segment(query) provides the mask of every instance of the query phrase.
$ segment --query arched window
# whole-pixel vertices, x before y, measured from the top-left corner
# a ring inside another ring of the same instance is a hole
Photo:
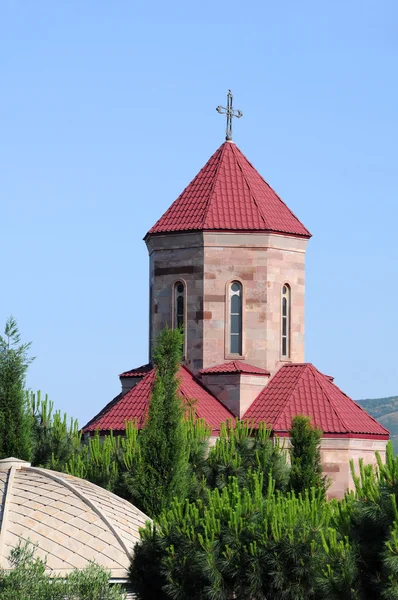
[[[283,358],[290,358],[290,329],[291,293],[289,284],[284,284],[282,288],[281,311],[282,318],[281,327],[281,354]]]
[[[185,326],[185,285],[180,281],[175,283],[174,288],[174,328],[180,328]]]
[[[229,330],[230,337],[229,344],[229,353],[240,355],[242,354],[242,287],[241,282],[235,281],[230,284],[229,293],[230,325]]]

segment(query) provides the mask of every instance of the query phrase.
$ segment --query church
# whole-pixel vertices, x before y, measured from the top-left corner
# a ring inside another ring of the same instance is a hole
[[[232,118],[243,116],[232,108],[232,95],[229,91],[227,107],[217,107],[227,118],[227,138],[181,194],[148,232],[144,239],[148,249],[150,265],[149,363],[120,374],[122,392],[86,424],[83,430],[86,437],[98,430],[101,435],[124,432],[126,421],[135,419],[141,428],[145,421],[154,378],[151,362],[151,347],[163,327],[184,327],[184,343],[179,392],[183,401],[194,403],[197,417],[205,420],[211,428],[213,438],[217,437],[221,423],[236,417],[249,420],[255,425],[264,420],[272,429],[273,435],[288,439],[292,418],[296,415],[307,415],[323,433],[321,451],[324,472],[331,478],[330,497],[342,497],[346,489],[352,487],[349,460],[363,458],[365,463],[375,463],[375,450],[384,456],[389,432],[334,384],[333,377],[321,373],[314,365],[305,362],[305,250],[312,235],[247,159],[232,140]]]

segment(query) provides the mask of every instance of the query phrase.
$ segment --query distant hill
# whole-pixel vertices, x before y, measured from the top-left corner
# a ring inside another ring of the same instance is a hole
[[[375,418],[390,431],[390,437],[392,441],[395,453],[398,453],[398,396],[396,396],[383,398],[359,400],[357,401],[369,414]]]

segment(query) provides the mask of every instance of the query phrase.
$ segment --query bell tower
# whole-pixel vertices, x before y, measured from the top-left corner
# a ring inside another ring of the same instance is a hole
[[[184,327],[184,362],[194,374],[233,361],[260,368],[272,375],[285,363],[304,362],[304,323],[305,253],[310,233],[266,182],[232,141],[232,116],[243,116],[232,108],[232,96],[229,92],[227,108],[218,107],[218,111],[227,114],[227,138],[193,180],[147,234],[145,238],[150,258],[150,348],[162,327]]]

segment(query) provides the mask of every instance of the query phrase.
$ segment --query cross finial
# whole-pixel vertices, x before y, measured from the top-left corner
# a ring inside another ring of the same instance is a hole
[[[228,90],[227,99],[227,107],[219,106],[216,109],[218,113],[222,114],[226,114],[227,118],[226,135],[226,140],[231,142],[232,138],[232,117],[241,118],[244,114],[239,110],[235,110],[232,105],[233,96],[231,90]]]

